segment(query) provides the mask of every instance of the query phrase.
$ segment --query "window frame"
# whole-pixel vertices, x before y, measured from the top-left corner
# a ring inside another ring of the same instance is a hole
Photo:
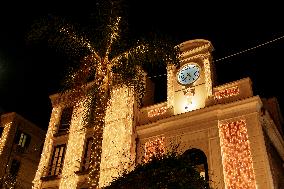
[[[60,119],[58,125],[58,129],[57,133],[67,133],[69,131],[72,119],[74,108],[73,106],[67,106],[62,109]]]
[[[91,148],[93,141],[93,137],[88,137],[85,143],[84,154],[83,158],[82,156],[81,170],[82,172],[90,170],[89,169],[91,158]]]
[[[65,155],[66,149],[66,144],[61,144],[53,147],[52,156],[49,165],[48,169],[47,176],[57,176],[61,175],[63,166],[64,164]],[[59,151],[56,150],[59,149]]]
[[[23,149],[27,149],[28,148],[31,141],[31,135],[27,133],[20,130],[18,130],[16,134],[16,136],[14,140],[15,140],[15,144],[19,147]]]

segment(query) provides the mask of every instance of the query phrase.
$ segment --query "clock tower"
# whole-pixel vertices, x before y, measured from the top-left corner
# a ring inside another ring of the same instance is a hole
[[[213,48],[212,44],[208,41],[203,39],[197,39],[195,40],[190,40],[180,44],[181,53],[180,64],[178,67],[171,65],[167,67],[167,94],[168,106],[174,108],[174,114],[178,114],[198,109],[205,107],[205,103],[207,98],[212,95],[213,80],[213,70],[211,54]]]

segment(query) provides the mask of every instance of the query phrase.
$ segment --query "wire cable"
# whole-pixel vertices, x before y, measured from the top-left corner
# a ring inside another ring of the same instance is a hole
[[[282,39],[284,38],[284,34],[283,36],[281,36],[272,40],[265,42],[250,48],[237,52],[219,59],[213,60],[213,62],[218,62],[224,60],[228,58],[230,58],[234,56],[242,54],[252,50],[256,49],[260,47],[262,47],[269,44]],[[166,76],[166,74],[160,74],[162,75],[152,76],[147,77],[149,78],[154,78],[164,76]]]

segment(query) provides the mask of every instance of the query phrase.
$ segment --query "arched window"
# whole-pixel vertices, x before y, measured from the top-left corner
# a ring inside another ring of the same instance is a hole
[[[196,166],[197,169],[201,176],[202,176],[206,179],[205,180],[209,181],[208,168],[207,160],[206,156],[204,152],[198,149],[193,148],[184,152],[183,155],[184,159],[190,163]]]

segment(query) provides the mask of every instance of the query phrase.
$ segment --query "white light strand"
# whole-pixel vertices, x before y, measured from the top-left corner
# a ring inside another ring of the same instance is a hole
[[[257,48],[262,47],[269,44],[284,38],[284,34],[283,36],[281,36],[272,40],[265,42],[250,48],[240,51],[224,57],[222,58],[217,59],[212,61],[213,62],[218,62],[228,58],[230,58],[237,55],[242,54],[249,51],[253,50]],[[164,73],[166,74],[162,74],[154,76],[150,76],[147,78],[153,78],[165,76],[168,74]]]
[[[11,128],[12,122],[9,122],[5,124],[4,127],[2,135],[2,137],[0,137],[0,155],[1,155],[6,144],[6,139],[7,141],[8,135],[9,133]]]
[[[110,106],[108,106],[105,119],[105,125],[103,133],[102,151],[100,169],[99,186],[100,188],[106,186],[110,184],[114,178],[118,177],[125,171],[129,171],[134,162],[135,159],[131,153],[132,142],[133,130],[133,118],[134,90],[126,87],[122,87],[114,90],[113,89],[110,102]]]
[[[241,51],[236,53],[234,53],[230,55],[224,57],[213,61],[213,62],[217,62],[223,60],[237,55],[242,54],[244,53],[255,49],[266,45],[279,40],[284,38],[284,34],[283,36],[277,38],[266,42],[255,46]]]
[[[52,110],[50,121],[50,122],[47,133],[46,134],[44,145],[37,171],[35,177],[33,181],[33,189],[37,189],[41,188],[41,184],[42,182],[41,177],[46,176],[46,171],[49,165],[49,160],[50,156],[53,146],[53,136],[56,130],[56,125],[59,118],[60,112],[60,111],[59,107],[54,107]]]

